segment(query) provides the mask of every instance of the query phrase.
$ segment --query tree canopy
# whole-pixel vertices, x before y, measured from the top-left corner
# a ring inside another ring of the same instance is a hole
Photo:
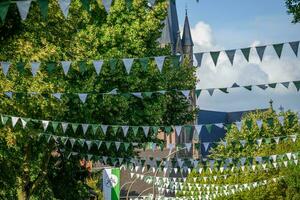
[[[286,0],[286,5],[288,9],[288,13],[293,15],[293,21],[291,22],[296,23],[300,22],[300,0]]]
[[[80,0],[74,0],[71,5],[68,18],[64,18],[56,1],[49,1],[48,16],[46,20],[39,14],[40,10],[36,2],[32,3],[27,20],[21,21],[18,14],[16,6],[10,6],[5,22],[0,28],[0,60],[11,62],[7,77],[2,73],[0,77],[0,106],[1,114],[39,119],[80,123],[97,123],[117,125],[143,125],[184,124],[191,121],[194,117],[194,111],[189,110],[189,103],[184,96],[175,91],[164,95],[153,94],[142,99],[126,95],[90,95],[85,104],[81,103],[76,94],[81,92],[96,93],[105,93],[117,89],[124,94],[128,92],[143,91],[174,90],[193,89],[196,81],[193,68],[184,63],[178,67],[178,55],[166,60],[162,73],[158,71],[152,56],[157,55],[170,55],[169,48],[161,48],[157,41],[163,26],[162,22],[165,18],[167,13],[167,4],[165,0],[157,0],[154,7],[149,6],[146,0],[135,0],[128,6],[126,0],[115,0],[108,16],[102,4],[97,1],[90,1],[90,11],[85,10]],[[38,135],[44,130],[40,123],[29,122],[24,129],[19,122],[14,128],[10,125],[12,121],[2,122],[0,128],[0,197],[6,199],[84,199],[88,194],[88,188],[85,183],[85,178],[89,172],[78,164],[80,157],[74,158],[68,158],[64,152],[73,151],[71,145],[52,139],[48,141]],[[65,134],[60,126],[55,130],[47,130],[50,134],[71,136],[76,138],[93,139],[108,141],[125,141],[144,142],[157,140],[153,131],[146,138],[140,129],[136,136],[131,132],[125,137],[120,133],[109,129],[106,135],[99,130],[95,135],[89,129],[84,136],[80,129],[74,133],[69,126]],[[134,154],[134,149],[117,152],[111,150],[91,148],[88,152],[97,155],[127,157]],[[120,58],[146,58],[135,62],[131,72],[128,76]],[[91,61],[99,59],[105,60],[99,77],[95,72]],[[63,75],[60,61],[73,61],[68,76]],[[41,67],[36,76],[32,78],[30,62],[34,61],[41,62]],[[70,93],[67,97],[63,97],[60,101],[49,95],[56,92]],[[86,147],[76,144],[73,148],[78,152],[87,153]],[[8,91],[17,92],[10,98],[3,93]]]

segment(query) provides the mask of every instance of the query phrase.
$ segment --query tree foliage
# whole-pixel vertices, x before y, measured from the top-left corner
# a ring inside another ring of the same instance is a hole
[[[134,0],[130,6],[123,0],[115,0],[109,15],[107,15],[102,4],[97,1],[90,1],[90,10],[86,11],[79,0],[74,0],[71,4],[68,19],[64,18],[56,1],[50,1],[47,20],[43,20],[36,2],[32,3],[28,17],[26,21],[20,21],[17,11],[16,6],[10,6],[6,21],[0,28],[0,60],[12,62],[7,78],[0,74],[0,110],[2,114],[32,118],[79,123],[89,123],[142,125],[183,124],[193,120],[195,114],[189,109],[189,102],[181,95],[174,91],[165,95],[155,95],[141,99],[126,95],[90,95],[85,104],[81,103],[76,93],[85,92],[101,93],[110,91],[116,88],[121,92],[151,91],[181,89],[192,89],[195,84],[194,69],[184,64],[180,67],[172,64],[177,57],[167,60],[164,66],[163,73],[159,72],[151,56],[169,54],[168,48],[160,48],[157,41],[163,26],[161,22],[166,16],[167,5],[165,0],[157,0],[155,7],[149,7],[146,0]],[[85,199],[89,189],[85,183],[87,172],[79,166],[78,158],[67,158],[63,152],[72,150],[70,145],[64,146],[61,142],[52,140],[48,142],[38,137],[38,133],[44,131],[40,123],[29,123],[24,130],[20,123],[14,127],[0,124],[0,197],[6,199]],[[95,135],[89,130],[85,136],[79,129],[76,133],[68,129],[65,134],[72,137],[110,141],[144,142],[156,140],[154,131],[146,139],[141,130],[135,138],[131,132],[126,138],[120,133],[113,134],[112,129],[105,135],[99,131]],[[147,69],[136,60],[130,75],[127,75],[120,59],[125,57],[146,57],[149,63]],[[99,150],[91,148],[90,154],[127,157],[134,154],[134,149],[118,152],[103,149]],[[94,72],[92,60],[104,59],[105,63],[99,76]],[[32,77],[30,70],[30,64],[33,60],[43,63],[36,77]],[[74,61],[68,75],[64,77],[60,62],[66,60]],[[75,93],[59,101],[48,94],[55,92]],[[11,99],[4,95],[4,91],[20,92]],[[86,153],[87,149],[75,144],[75,151]],[[51,133],[58,135],[63,135],[61,127],[56,130],[47,130]],[[43,94],[34,95],[27,92],[38,92]]]
[[[286,0],[286,5],[288,9],[288,13],[293,15],[293,21],[291,22],[296,23],[300,22],[300,0]]]
[[[216,159],[251,157],[272,155],[279,154],[284,154],[290,152],[298,152],[300,148],[300,143],[298,139],[295,143],[290,139],[282,139],[278,144],[270,138],[298,134],[300,133],[300,128],[297,116],[292,112],[280,113],[279,115],[270,109],[267,111],[258,111],[247,115],[243,117],[243,125],[240,133],[234,125],[229,129],[224,139],[227,143],[227,146],[220,144],[210,150],[209,158]],[[295,199],[299,198],[300,190],[300,167],[296,165],[291,161],[294,164],[289,164],[288,167],[281,167],[276,169],[272,166],[268,167],[268,170],[264,170],[262,166],[257,166],[255,172],[246,167],[244,171],[242,170],[231,172],[229,169],[222,173],[214,171],[211,173],[207,171],[204,174],[200,175],[195,172],[191,173],[188,177],[188,181],[192,183],[193,177],[209,176],[212,177],[217,175],[228,174],[227,179],[221,178],[214,180],[204,181],[198,182],[204,184],[215,184],[219,185],[230,184],[240,184],[257,182],[280,177],[279,181],[263,186],[241,192],[237,192],[233,195],[220,197],[219,199],[272,199]],[[255,140],[260,138],[268,138],[260,146]],[[257,126],[256,121],[261,119],[264,121],[261,129]],[[283,127],[278,120],[278,116],[284,116],[284,124]],[[243,147],[239,140],[243,140],[247,141],[246,145]],[[248,166],[247,162],[245,165]]]

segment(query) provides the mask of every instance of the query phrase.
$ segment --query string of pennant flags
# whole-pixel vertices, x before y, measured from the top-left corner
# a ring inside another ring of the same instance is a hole
[[[48,14],[49,3],[48,0],[5,0],[1,2],[0,3],[0,17],[3,23],[5,22],[5,19],[9,8],[11,4],[15,3],[19,12],[19,14],[22,20],[26,20],[30,9],[31,5],[32,2],[36,2],[38,4],[41,13],[44,18],[47,18]],[[64,17],[67,18],[69,13],[69,9],[71,5],[71,0],[58,0],[58,4]],[[102,3],[107,13],[109,13],[113,2],[113,0],[102,0]],[[82,5],[85,10],[90,11],[90,1],[86,0],[81,0]],[[151,7],[155,4],[155,0],[147,0]],[[128,4],[132,2],[132,0],[125,0]]]
[[[87,102],[89,96],[97,96],[102,95],[100,96],[111,95],[119,95],[127,97],[133,96],[134,97],[143,99],[146,98],[151,98],[154,94],[163,95],[174,92],[177,92],[182,95],[186,98],[189,99],[192,90],[161,90],[157,91],[137,92],[126,92],[128,93],[118,92],[117,87],[111,91],[102,93],[94,91],[86,92],[82,93],[70,92],[62,92],[48,93],[32,92],[10,91],[6,91],[0,92],[9,98],[13,98],[15,96],[31,96],[40,95],[46,98],[50,96],[60,101],[63,97],[72,98],[79,98],[80,102],[84,104]],[[195,92],[197,99],[199,98],[202,91],[207,91],[211,97],[217,89],[218,90],[226,94],[229,94],[229,89],[240,88],[244,88],[248,91],[252,91],[253,87],[256,87],[265,90],[268,88],[275,89],[277,85],[281,85],[287,89],[288,89],[293,83],[297,91],[300,91],[300,80],[295,80],[297,81],[277,82],[261,84],[247,85],[241,86],[235,83],[230,87],[216,88],[210,88],[196,89]]]
[[[145,150],[160,151],[167,149],[171,150],[182,148],[187,149],[190,153],[193,143],[176,144],[170,144],[166,145],[163,143],[158,143],[150,142],[144,143],[132,142],[110,141],[92,140],[81,138],[77,138],[66,136],[61,136],[45,133],[40,133],[39,136],[41,139],[45,139],[48,143],[53,140],[56,142],[60,142],[64,145],[70,144],[72,149],[76,145],[83,147],[87,147],[87,150],[91,150],[92,147],[97,147],[98,151],[101,147],[105,147],[108,150],[112,148],[117,151],[122,151],[124,148],[126,152],[130,147],[135,148],[141,148]],[[262,138],[251,140],[228,141],[216,142],[203,142],[194,144],[196,149],[201,149],[202,146],[205,150],[206,153],[209,149],[209,145],[218,144],[222,145],[226,148],[228,144],[240,144],[239,146],[244,148],[248,144],[257,144],[259,148],[263,142],[266,144],[271,144],[273,141],[273,144],[279,144],[280,141],[287,141],[289,140],[295,143],[298,137],[298,134],[291,135],[280,136],[274,137]]]
[[[174,66],[178,67],[182,59],[182,55],[172,56],[168,56],[156,56],[140,58],[124,58],[120,60],[123,64],[128,75],[131,73],[131,70],[135,61],[138,61],[145,70],[147,70],[151,58],[152,60],[153,58],[158,70],[162,72],[164,64],[167,58],[169,58]],[[81,72],[85,72],[87,69],[87,65],[88,61],[59,61],[58,63],[54,62],[46,62],[45,65],[49,74],[51,74],[56,67],[60,65],[64,75],[67,76],[70,70],[72,65],[78,64]],[[114,71],[119,59],[114,58],[109,60],[91,60],[96,74],[100,75],[102,68],[105,63],[109,64],[111,71]],[[285,43],[275,44],[262,46],[252,47],[255,48],[260,59],[262,61],[265,50],[267,46],[273,46],[279,58],[281,57],[282,48]],[[202,62],[203,54],[207,53],[210,54],[213,61],[215,65],[217,65],[219,57],[221,50],[216,52],[203,52],[195,53],[194,56],[197,62],[197,66],[200,67]],[[33,61],[35,62],[30,62],[31,73],[33,77],[37,76],[42,66],[41,62]],[[3,75],[7,76],[12,63],[8,61],[0,62]],[[233,64],[235,54],[237,50],[224,50],[231,64]],[[297,57],[298,55],[299,41],[294,42],[290,42],[288,43]],[[241,50],[247,61],[249,62],[249,59],[251,47],[246,48],[242,48]],[[18,71],[23,73],[26,63],[21,62],[16,64]]]
[[[153,126],[145,125],[138,126],[122,125],[109,125],[99,124],[79,123],[75,123],[63,121],[53,121],[41,119],[37,119],[15,116],[0,114],[1,120],[2,125],[9,125],[8,121],[10,121],[13,128],[18,124],[24,129],[27,127],[28,123],[40,123],[44,131],[57,131],[59,128],[64,134],[68,130],[73,131],[75,134],[80,128],[84,136],[89,131],[96,135],[101,129],[101,133],[106,134],[110,129],[115,134],[122,132],[125,138],[129,132],[136,136],[141,130],[147,138],[150,132],[156,134],[159,130],[163,130],[166,133],[170,133],[174,130],[179,137],[182,132],[193,132],[199,136],[204,127],[210,134],[214,125],[219,128],[225,128],[230,129],[233,124],[237,127],[238,131],[241,131],[243,126],[250,128],[254,125],[247,121],[238,121],[229,124],[219,123],[208,124],[190,125],[157,125]],[[270,118],[265,121],[261,119],[256,120],[256,124],[260,130],[263,128],[263,123],[266,122],[269,126],[273,125],[275,119],[277,119],[283,127],[285,119],[284,116],[278,116],[277,118]],[[261,138],[256,141],[259,147],[263,141],[269,142],[269,139],[265,138]],[[245,146],[247,142],[246,140],[241,140],[240,142],[242,146]],[[211,143],[208,142],[203,144],[206,150]],[[298,135],[289,136],[294,142]],[[272,138],[278,143],[280,139],[280,136]],[[171,149],[175,148],[175,144],[173,147],[171,144],[167,148]],[[226,141],[220,141],[225,147],[226,145]],[[293,119],[292,115],[289,115],[288,120]],[[298,113],[298,123],[300,119],[300,113]],[[189,148],[189,144],[185,146]]]
[[[204,158],[199,163],[200,159],[186,159],[176,158],[168,160],[169,159],[151,158],[142,158],[138,157],[126,158],[118,158],[114,157],[102,156],[71,151],[65,151],[64,153],[68,159],[73,156],[78,157],[85,158],[88,160],[93,160],[101,162],[106,165],[110,164],[114,166],[118,166],[127,164],[131,164],[135,167],[141,168],[145,166],[150,168],[157,169],[159,168],[164,169],[174,169],[176,168],[182,171],[191,171],[191,169],[198,169],[202,168],[201,172],[208,169],[222,172],[227,169],[231,169],[232,172],[236,170],[240,170],[244,171],[247,167],[252,170],[255,171],[258,165],[261,165],[264,170],[269,166],[276,168],[278,167],[278,161],[285,162],[287,164],[293,160],[298,163],[299,152],[290,152],[283,154],[281,154],[266,156],[246,157],[236,158],[216,159],[218,160],[211,159],[209,160]],[[287,158],[289,160],[284,160]]]

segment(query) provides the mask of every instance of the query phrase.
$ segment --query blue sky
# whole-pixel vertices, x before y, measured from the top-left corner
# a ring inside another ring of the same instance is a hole
[[[178,14],[180,25],[182,28],[185,14],[185,8],[187,7],[196,52],[237,48],[266,44],[294,41],[300,40],[300,23],[296,24],[291,23],[292,18],[286,11],[284,0],[253,0],[249,1],[237,0],[221,0],[217,1],[205,0],[200,0],[198,4],[195,0],[177,0]],[[245,62],[240,54],[237,53],[234,66],[230,66],[225,55],[221,55],[218,67],[214,67],[209,56],[204,57],[202,66],[197,72],[197,76],[200,81],[197,85],[197,88],[223,87],[230,86],[235,82],[242,85],[247,84],[255,84],[284,81],[300,80],[300,57],[296,58],[291,51],[289,47],[285,45],[282,57],[279,61],[272,48],[267,48],[265,55],[264,61],[260,62],[257,58],[256,52],[252,51],[250,58],[250,63]],[[265,91],[254,89],[250,93],[242,89],[234,89],[228,94],[224,94],[216,92],[212,97],[205,93],[200,96],[198,103],[199,107],[203,109],[230,111],[263,108],[268,106],[268,101],[272,98],[276,109],[281,105],[288,109],[300,111],[300,93],[291,85],[288,90],[278,85],[275,90],[269,89]]]

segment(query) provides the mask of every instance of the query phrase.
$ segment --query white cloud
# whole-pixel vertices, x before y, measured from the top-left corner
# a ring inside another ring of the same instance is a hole
[[[201,51],[210,50],[213,46],[213,39],[212,30],[209,24],[204,23],[206,22],[201,21],[197,23],[194,28],[191,29],[191,32],[192,36],[195,46],[195,51]]]

